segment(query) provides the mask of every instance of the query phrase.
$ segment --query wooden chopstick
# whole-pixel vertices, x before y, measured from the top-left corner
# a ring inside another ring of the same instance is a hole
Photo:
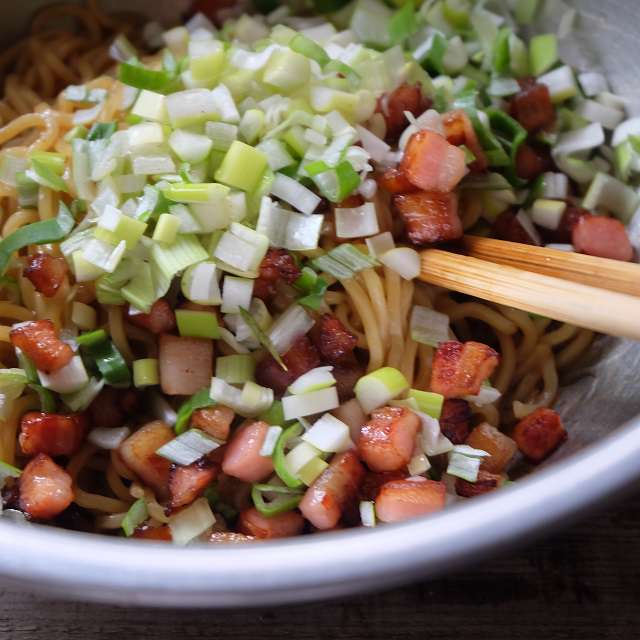
[[[640,299],[629,295],[556,278],[437,249],[428,249],[421,253],[421,280],[456,291],[603,333],[640,340]]]
[[[468,255],[482,260],[507,265],[525,270],[559,278],[621,293],[640,296],[640,264],[630,263],[517,243],[474,236],[464,236],[463,245]]]

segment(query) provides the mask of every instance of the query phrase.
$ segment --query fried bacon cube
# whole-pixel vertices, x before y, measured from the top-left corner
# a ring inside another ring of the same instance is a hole
[[[471,121],[468,115],[463,110],[457,109],[444,114],[443,119],[443,124],[447,141],[454,146],[460,146],[465,145],[474,155],[476,159],[471,166],[471,170],[479,172],[484,171],[488,168],[488,161],[485,153],[479,142]]]
[[[53,461],[47,454],[40,453],[27,464],[21,475],[19,483],[20,494],[19,505],[21,510],[36,519],[50,520],[69,507],[74,498],[73,481],[70,475]]]
[[[357,338],[347,330],[339,319],[331,314],[326,313],[321,316],[312,330],[311,335],[314,344],[320,355],[322,361],[331,364],[337,364],[344,361],[352,354],[357,344]]]
[[[494,474],[482,469],[478,473],[478,477],[475,483],[470,482],[460,478],[456,478],[455,488],[457,495],[464,497],[469,498],[484,494],[492,491],[498,488],[504,483],[505,479],[504,475]]]
[[[72,348],[60,339],[54,324],[49,320],[39,320],[24,323],[10,331],[10,340],[14,347],[20,349],[35,365],[37,369],[47,373],[56,371],[68,364],[74,356]]]
[[[23,272],[24,276],[29,279],[37,291],[41,293],[46,297],[53,297],[61,287],[68,273],[68,267],[65,259],[61,257],[57,257],[44,253],[38,253],[28,256]]]
[[[378,102],[376,112],[381,113],[385,120],[387,134],[386,138],[391,141],[395,141],[409,124],[405,114],[405,110],[411,113],[415,116],[419,116],[431,106],[431,101],[423,95],[421,87],[418,84],[412,85],[405,83],[396,88],[394,91],[381,97]]]
[[[477,395],[483,382],[490,377],[499,362],[499,357],[496,351],[487,345],[476,342],[461,343],[456,341],[449,341],[440,344],[434,356],[432,368],[431,383],[431,390],[448,398],[454,398],[469,395]]]
[[[261,263],[258,277],[254,282],[254,286],[253,295],[267,302],[276,292],[276,284],[280,279],[288,284],[292,284],[300,275],[301,271],[292,255],[284,249],[270,248],[267,252]]]
[[[169,482],[170,508],[176,509],[190,504],[203,493],[215,478],[218,472],[218,467],[206,458],[187,466],[173,465],[170,471],[169,478]]]
[[[528,132],[534,132],[550,127],[555,121],[555,109],[553,105],[548,87],[542,83],[522,81],[521,84],[522,90],[512,98],[510,107],[511,114]]]
[[[86,432],[86,418],[83,414],[63,415],[50,413],[30,412],[22,416],[20,427],[19,443],[22,451],[27,457],[42,453],[52,456],[71,455],[77,451],[82,443]]]
[[[225,441],[229,438],[230,427],[235,415],[234,411],[228,407],[221,405],[199,409],[193,412],[190,423],[192,427],[199,428],[218,440]]]
[[[394,196],[393,202],[403,221],[408,239],[412,244],[420,246],[459,239],[463,233],[462,223],[458,214],[458,196],[454,193],[446,193],[422,191],[419,192]]]
[[[289,537],[298,535],[302,532],[304,525],[304,520],[300,513],[296,511],[290,511],[273,516],[268,517],[262,514],[252,507],[241,512],[238,521],[238,530],[248,538],[259,539],[271,539]]]
[[[483,458],[481,468],[487,471],[498,475],[504,471],[515,454],[517,450],[517,446],[513,439],[504,434],[495,427],[487,423],[483,423],[474,428],[465,443],[476,449],[482,450],[490,454],[488,457]]]
[[[547,408],[538,408],[519,422],[514,429],[513,437],[520,450],[527,458],[536,463],[541,462],[554,452],[562,442],[567,439],[568,435],[557,412]]]
[[[442,411],[439,421],[442,434],[450,440],[454,445],[463,444],[469,435],[470,429],[470,423],[472,415],[470,406],[467,401],[460,399],[446,399],[443,404]]]
[[[392,194],[412,193],[419,189],[409,181],[405,173],[399,168],[392,168],[394,167],[388,169],[382,174],[377,177],[378,186],[382,189]]]
[[[443,509],[446,503],[446,488],[444,483],[418,477],[388,482],[382,486],[375,501],[376,516],[383,522],[398,522],[435,512]]]
[[[127,321],[134,325],[147,330],[156,335],[173,331],[176,327],[176,321],[175,314],[168,301],[162,297],[154,302],[149,313],[134,313],[129,309]]]
[[[278,364],[272,356],[268,355],[260,362],[256,369],[256,380],[260,385],[272,388],[277,395],[284,394],[289,385],[300,376],[321,364],[319,353],[308,337],[302,335],[281,358],[287,367],[287,372]]]

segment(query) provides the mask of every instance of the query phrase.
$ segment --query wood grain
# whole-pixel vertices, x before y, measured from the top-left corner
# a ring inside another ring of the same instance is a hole
[[[640,265],[632,263],[518,243],[475,236],[464,236],[462,243],[468,255],[480,259],[529,271],[606,289],[640,297]]]
[[[640,298],[559,279],[437,249],[428,249],[421,252],[421,268],[420,279],[434,285],[565,322],[609,335],[640,340],[640,324],[636,321],[640,314]]]
[[[452,576],[380,594],[331,603],[305,605],[275,609],[217,612],[136,610],[43,600],[30,595],[0,590],[0,640],[88,640],[93,638],[140,640],[226,639],[243,640],[430,640],[600,640],[637,638],[640,618],[640,496],[619,507],[595,516],[555,537],[529,546],[526,550],[492,561],[485,560],[478,568]]]

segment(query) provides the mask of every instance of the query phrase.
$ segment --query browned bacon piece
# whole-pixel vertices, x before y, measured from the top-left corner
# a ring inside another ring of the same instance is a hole
[[[458,196],[454,193],[447,193],[420,191],[421,192],[399,195],[394,197],[393,202],[402,217],[408,239],[411,243],[419,246],[459,239],[463,233],[463,228],[458,212]]]
[[[506,211],[498,216],[494,225],[494,233],[498,239],[525,244],[535,244],[533,239],[527,232],[516,217],[514,213],[510,211]]]
[[[461,399],[446,399],[443,404],[442,411],[439,421],[441,432],[455,445],[463,444],[469,435],[470,429],[470,422],[472,414],[469,403]]]
[[[142,481],[153,489],[158,497],[163,498],[168,495],[168,483],[171,464],[169,460],[157,455],[156,451],[174,438],[174,432],[168,425],[161,421],[153,421],[143,426],[120,445],[119,453],[125,465],[139,477]]]
[[[336,365],[334,365],[333,374],[336,380],[336,387],[340,401],[345,402],[354,397],[354,387],[357,382],[366,372],[364,366],[352,355]]]
[[[499,356],[493,349],[484,344],[476,342],[461,343],[456,341],[449,341],[440,344],[434,356],[432,368],[431,385],[431,390],[448,398],[452,398],[478,394],[482,383],[490,376],[499,363]]]
[[[32,456],[40,453],[44,453],[50,456],[72,455],[78,450],[84,438],[86,431],[86,418],[83,414],[63,415],[50,413],[30,412],[22,416],[20,427],[19,443],[22,451],[26,456]]]
[[[173,509],[189,505],[212,483],[218,472],[218,466],[205,458],[187,466],[182,466],[174,465],[171,469],[169,476],[169,481],[170,507]]]
[[[40,320],[24,323],[10,331],[10,340],[14,347],[21,349],[28,358],[35,364],[36,368],[46,373],[54,372],[68,364],[74,355],[71,347],[60,339],[54,324],[49,320]]]
[[[68,273],[68,267],[65,259],[61,257],[56,257],[49,254],[41,253],[28,256],[25,267],[23,271],[25,277],[29,279],[37,291],[41,293],[46,297],[53,297],[62,285]]]
[[[418,478],[408,478],[403,480],[390,481],[382,486],[375,501],[376,516],[383,522],[397,522],[438,511],[444,508],[446,500],[446,488],[444,483]]]
[[[420,427],[420,420],[416,414],[406,408],[386,406],[375,410],[371,415],[370,420],[362,426],[358,443],[358,449],[360,456],[370,469],[375,472],[384,472],[399,471],[409,463],[415,446],[416,436]]]
[[[307,490],[299,506],[300,510],[305,518],[310,521],[312,525],[321,530],[332,529],[337,525],[342,515],[349,507],[356,498],[365,473],[364,469],[354,451],[350,450],[334,456],[329,465]]]
[[[142,525],[135,530],[133,537],[137,539],[156,541],[171,542],[172,538],[171,531],[168,525],[165,524],[157,527],[153,527],[148,525]]]
[[[47,520],[53,518],[69,507],[74,497],[72,477],[47,455],[42,453],[36,456],[27,464],[22,473],[19,481],[20,495],[19,503],[21,510],[34,518]]]
[[[549,456],[567,437],[567,433],[558,414],[553,410],[546,408],[539,408],[519,422],[514,429],[513,436],[521,452],[533,462],[539,463]]]
[[[295,510],[269,517],[262,515],[256,508],[252,507],[241,512],[238,521],[238,528],[241,534],[257,539],[271,539],[289,537],[295,536],[300,534],[304,526],[304,520],[300,513]]]
[[[575,224],[572,231],[572,242],[576,250],[589,255],[623,261],[631,261],[633,257],[633,248],[630,242],[625,226],[618,220],[601,216],[583,216]]]
[[[382,174],[377,177],[377,182],[380,188],[394,195],[406,193],[410,193],[418,191],[418,188],[409,181],[405,173],[399,168],[389,168]]]
[[[491,473],[481,469],[478,473],[477,481],[474,483],[458,478],[456,479],[455,488],[457,494],[463,497],[470,498],[487,493],[496,489],[503,484],[505,477],[501,475]]]
[[[471,166],[472,171],[482,172],[486,170],[488,166],[488,161],[485,153],[479,142],[471,121],[467,114],[463,110],[457,109],[444,114],[443,119],[443,123],[447,140],[451,144],[458,146],[465,145],[474,155],[476,159]]]
[[[535,132],[553,125],[555,118],[555,109],[547,86],[543,84],[524,80],[526,81],[521,81],[521,91],[515,95],[511,102],[511,114],[528,132]]]
[[[272,388],[277,395],[282,395],[293,381],[305,373],[321,364],[320,358],[317,349],[306,336],[302,336],[292,346],[282,358],[287,368],[287,372],[268,354],[258,365],[256,369],[256,380],[259,384]]]
[[[518,150],[516,158],[516,172],[519,177],[530,182],[546,171],[548,171],[553,167],[549,156],[547,152],[540,148],[527,143],[523,143]]]
[[[213,437],[224,442],[229,438],[230,426],[235,416],[234,410],[222,405],[216,405],[216,406],[199,409],[192,414],[191,421],[191,426],[201,429]]]
[[[276,292],[276,284],[280,279],[288,284],[292,284],[300,275],[301,271],[291,254],[284,249],[270,248],[261,263],[258,277],[254,282],[254,286],[253,295],[267,302]]]
[[[154,302],[149,313],[132,313],[131,308],[128,313],[127,321],[134,325],[147,330],[156,335],[173,331],[176,327],[176,321],[175,314],[168,301],[162,297]]]
[[[379,473],[367,472],[359,490],[359,500],[375,501],[382,486],[387,483],[392,481],[405,479],[408,475],[408,470],[399,470],[401,471]]]
[[[495,474],[500,474],[505,470],[518,449],[513,439],[507,436],[491,425],[487,423],[483,423],[474,428],[465,443],[476,449],[482,450],[490,454],[488,457],[483,458],[481,467],[482,469]]]
[[[339,319],[331,314],[326,313],[321,316],[312,330],[311,335],[314,344],[318,351],[323,362],[330,364],[337,364],[346,360],[353,352],[357,344],[357,338],[347,330]]]
[[[245,424],[235,431],[231,440],[225,448],[222,463],[222,469],[225,474],[239,479],[245,482],[259,482],[268,478],[273,471],[273,459],[269,456],[264,456],[260,454],[269,426],[265,421],[254,421]]]
[[[385,120],[387,131],[387,140],[396,141],[404,129],[408,126],[408,122],[404,112],[409,111],[415,116],[419,116],[432,105],[431,101],[423,95],[422,91],[419,85],[411,85],[406,83],[401,85],[392,92],[383,96],[379,99],[376,111],[382,114]]]
[[[572,232],[577,223],[584,217],[590,217],[593,215],[586,209],[569,204],[566,209],[560,221],[558,228],[554,230],[543,230],[543,235],[547,242],[558,243],[563,243],[572,244]]]

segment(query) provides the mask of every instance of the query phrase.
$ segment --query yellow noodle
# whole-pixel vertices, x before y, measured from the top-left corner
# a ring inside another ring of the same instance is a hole
[[[13,304],[9,302],[0,301],[0,318],[11,319],[20,322],[27,321],[33,319],[33,312],[21,306]]]
[[[400,276],[394,271],[385,266],[384,270],[385,278],[385,287],[387,300],[389,333],[390,337],[390,347],[386,363],[392,367],[398,368],[402,360],[404,349],[403,324],[401,316],[401,283]]]
[[[87,462],[97,451],[97,447],[90,443],[86,443],[68,462],[66,469],[70,476],[75,480],[82,469],[86,466]]]
[[[386,353],[389,347],[389,330],[387,321],[388,311],[384,288],[382,281],[374,269],[366,269],[360,273],[367,289],[367,292],[374,310],[380,331],[380,337],[383,349]]]
[[[24,210],[19,210],[11,214],[2,227],[2,234],[4,238],[23,226],[36,222],[39,218],[38,213],[32,209],[28,209]]]
[[[108,307],[108,323],[109,333],[115,345],[125,359],[129,362],[134,361],[134,356],[130,346],[124,326],[123,317],[123,308],[112,305]]]
[[[107,468],[106,478],[110,488],[116,497],[123,501],[127,502],[131,502],[131,495],[128,488],[124,484],[113,463],[111,461]]]
[[[502,307],[501,310],[503,314],[519,327],[523,335],[522,340],[517,349],[517,357],[518,361],[522,361],[529,357],[536,346],[538,339],[538,333],[534,324],[529,315],[523,311]]]
[[[557,368],[561,370],[575,363],[584,353],[591,343],[594,337],[594,332],[584,329],[583,328],[576,336],[566,347],[557,354],[556,359]]]
[[[81,489],[76,488],[74,502],[81,507],[91,510],[114,514],[129,510],[130,503],[120,500],[92,493],[87,492]]]

